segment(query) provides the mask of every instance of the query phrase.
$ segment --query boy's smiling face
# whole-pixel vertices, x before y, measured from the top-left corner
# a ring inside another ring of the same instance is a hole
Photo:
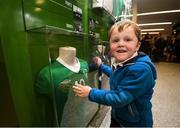
[[[110,46],[111,52],[113,56],[116,60],[116,62],[122,62],[126,60],[132,56],[137,50],[138,52],[138,50],[140,46],[140,42],[139,42],[134,30],[133,27],[129,26],[130,27],[125,28],[120,32],[119,33],[118,28],[115,28],[112,32],[110,39]]]

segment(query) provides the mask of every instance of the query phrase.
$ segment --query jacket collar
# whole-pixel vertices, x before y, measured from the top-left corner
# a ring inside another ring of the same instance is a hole
[[[112,64],[113,71],[114,70],[118,68],[121,67],[128,65],[131,65],[135,63],[135,59],[136,60],[138,56],[142,56],[146,55],[142,52],[135,52],[137,53],[133,54],[133,56],[129,59],[121,63],[116,63]]]

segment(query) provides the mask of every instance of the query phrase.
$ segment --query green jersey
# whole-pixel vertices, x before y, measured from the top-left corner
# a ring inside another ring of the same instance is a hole
[[[77,83],[79,83],[83,85],[89,85],[88,78],[87,74],[89,70],[87,62],[83,60],[79,60],[80,64],[80,69],[78,73],[76,73],[67,68],[63,65],[57,61],[52,62],[50,66],[47,66],[42,69],[39,74],[36,83],[36,89],[38,93],[43,94],[47,94],[51,97],[53,93],[55,97],[56,110],[57,109],[58,122],[60,126],[85,126],[86,121],[85,118],[92,114],[92,112],[88,110],[91,109],[95,109],[93,108],[98,106],[96,105],[91,105],[93,104],[88,101],[88,99],[76,97],[73,92],[71,87]],[[91,107],[91,108],[88,107],[92,106]]]

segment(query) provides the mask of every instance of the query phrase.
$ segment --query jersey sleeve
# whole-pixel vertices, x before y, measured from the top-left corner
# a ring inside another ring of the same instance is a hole
[[[81,69],[84,73],[88,73],[89,71],[89,66],[87,62],[87,61],[80,59],[79,60],[81,65]]]
[[[35,89],[37,93],[43,94],[47,94],[51,93],[52,89],[51,81],[50,83],[51,78],[49,70],[45,69],[42,69],[39,73],[36,79],[35,84]]]

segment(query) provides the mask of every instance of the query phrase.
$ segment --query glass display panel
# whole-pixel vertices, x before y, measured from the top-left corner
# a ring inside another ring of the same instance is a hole
[[[79,33],[72,31],[67,30],[49,26],[45,26],[38,28],[28,30],[29,50],[31,56],[32,70],[34,78],[35,84],[35,90],[37,94],[37,98],[39,106],[40,111],[40,115],[42,118],[42,122],[46,122],[46,126],[79,127],[83,127],[87,126],[99,108],[98,104],[91,102],[86,98],[76,97],[71,87],[77,83],[89,86],[98,88],[98,72],[96,68],[92,68],[92,57],[93,47],[90,47],[93,43],[95,41],[93,37],[87,34],[83,33]]]
[[[92,53],[92,56],[97,56],[101,58],[102,62],[103,63],[107,65],[111,65],[111,53],[109,51],[109,45],[108,41],[100,41],[100,42],[94,45],[94,49]],[[109,87],[109,79],[104,73],[98,72],[98,76],[99,88],[104,89],[109,89],[110,85]]]

